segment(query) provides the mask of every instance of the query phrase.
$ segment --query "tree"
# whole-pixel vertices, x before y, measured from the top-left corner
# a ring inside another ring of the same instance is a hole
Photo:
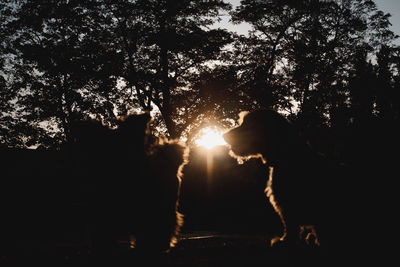
[[[13,5],[13,1],[2,1],[0,4],[0,81],[0,145],[6,145],[18,147],[24,146],[26,142],[35,137],[36,133],[24,118],[24,114],[20,106],[16,104],[17,95],[12,86],[16,72],[13,65],[14,55],[10,50],[9,43],[13,32],[10,28],[10,24],[15,20],[13,13],[16,7]]]
[[[240,81],[234,68],[230,66],[215,66],[214,68],[204,69],[193,83],[193,90],[190,96],[187,92],[185,98],[187,110],[185,120],[189,127],[182,130],[190,143],[200,129],[207,126],[223,128],[231,128],[236,122],[232,119],[237,117],[241,111],[251,109],[252,104],[251,99],[247,96],[242,94],[242,90],[239,89]]]
[[[0,36],[4,38],[0,51],[2,55],[0,84],[4,89],[0,97],[4,111],[0,116],[0,124],[3,137],[12,129],[25,133],[14,139],[20,145],[46,143],[48,147],[70,141],[69,128],[73,119],[94,118],[112,126],[120,115],[145,110],[152,110],[155,128],[172,138],[189,137],[202,125],[211,122],[229,127],[239,110],[250,110],[262,107],[270,107],[286,111],[303,126],[340,124],[338,118],[349,117],[348,111],[357,109],[356,105],[370,106],[371,89],[356,89],[357,79],[373,72],[368,62],[377,53],[378,84],[392,88],[397,80],[393,41],[396,37],[389,29],[389,15],[379,11],[372,0],[337,0],[331,1],[309,0],[296,1],[292,0],[244,1],[231,14],[234,23],[246,22],[253,26],[249,36],[237,36],[220,29],[211,29],[214,22],[219,19],[220,12],[229,10],[230,6],[221,0],[200,1],[144,0],[115,1],[103,0],[66,1],[30,0],[8,0],[1,3]],[[396,110],[386,93],[393,89],[376,89],[372,111],[382,114],[391,113],[384,110],[388,103]],[[6,144],[14,137],[8,134]]]
[[[114,118],[113,107],[110,101],[116,88],[118,64],[113,66],[115,55],[111,44],[102,46],[110,40],[110,35],[102,34],[95,40],[86,33],[99,32],[99,28],[94,28],[87,24],[91,21],[85,15],[85,10],[79,7],[78,1],[12,1],[14,8],[12,15],[15,19],[8,26],[8,31],[13,33],[9,39],[8,47],[13,56],[12,66],[13,71],[10,89],[14,94],[14,100],[22,116],[21,120],[26,121],[38,134],[31,140],[31,144],[43,144],[43,139],[48,139],[46,145],[53,146],[70,140],[69,130],[71,122],[77,117],[87,117],[91,114],[100,114],[104,119]]]
[[[354,69],[351,73],[349,84],[349,88],[351,105],[351,111],[353,120],[358,124],[364,124],[369,121],[370,121],[373,116],[374,112],[374,105],[376,92],[375,92],[377,83],[375,71],[373,66],[371,62],[368,62],[367,53],[368,55],[368,50],[359,47],[353,60],[354,64]]]
[[[393,111],[394,121],[397,122],[400,120],[400,102],[396,100],[400,99],[400,49],[398,48],[393,50],[393,63],[394,65],[393,70],[395,74],[393,78],[394,79],[393,90],[394,94],[393,99]]]
[[[106,3],[106,7],[110,12],[110,16],[117,22],[118,36],[124,56],[123,63],[125,68],[121,76],[125,80],[126,89],[134,92],[142,108],[150,111],[154,104],[159,110],[170,137],[175,138],[179,137],[182,130],[190,125],[178,114],[185,114],[189,104],[182,105],[186,91],[190,96],[192,88],[191,82],[197,79],[206,62],[218,59],[222,47],[230,42],[230,35],[222,30],[211,30],[207,29],[218,17],[220,9],[229,9],[228,5],[219,0],[209,1],[194,1],[190,0],[180,1],[149,1],[121,2],[110,5]]]
[[[162,121],[171,137],[176,138],[180,136],[182,130],[188,127],[189,123],[183,120],[188,103],[180,99],[192,94],[193,84],[208,61],[218,59],[223,46],[230,42],[230,34],[220,29],[211,30],[208,28],[218,17],[220,9],[228,9],[229,5],[218,0],[210,1],[171,1],[167,0],[107,1],[96,0],[76,1],[33,1],[15,0],[10,2],[15,7],[11,15],[16,18],[7,28],[11,35],[8,46],[14,57],[12,86],[6,90],[13,91],[21,114],[31,127],[53,133],[53,143],[58,144],[70,140],[69,131],[71,122],[76,119],[95,117],[108,124],[112,124],[118,116],[127,114],[133,110],[150,110],[157,107],[160,112]],[[33,144],[41,142],[38,138]]]
[[[396,108],[395,107],[398,100],[396,97],[393,80],[394,73],[393,69],[394,57],[394,49],[386,45],[382,45],[382,46],[377,55],[377,76],[376,99],[376,107],[379,117],[385,120],[389,121],[393,121],[395,118]]]
[[[240,71],[243,72],[243,77],[248,77],[245,82],[252,92],[250,94],[255,96],[262,106],[272,107],[274,105],[273,96],[274,79],[272,75],[278,63],[283,59],[284,53],[282,46],[285,42],[286,35],[302,17],[304,15],[296,7],[296,1],[250,1],[244,0],[232,14],[232,21],[235,23],[245,22],[250,23],[253,28],[248,37],[241,36],[236,44],[234,56],[236,64],[240,66]]]
[[[382,44],[392,45],[391,43],[396,37],[389,29],[389,15],[379,11],[373,1],[365,0],[346,0],[324,1],[315,0],[293,1],[288,0],[282,1],[251,1],[243,0],[241,4],[233,13],[233,22],[249,22],[253,28],[249,36],[243,38],[236,47],[236,56],[245,64],[239,63],[248,80],[248,91],[265,91],[269,100],[260,99],[257,94],[253,94],[260,106],[273,107],[291,112],[297,107],[297,118],[313,125],[327,124],[338,110],[348,106],[349,100],[349,90],[348,86],[350,74],[355,68],[353,58],[357,58],[357,51],[363,47],[368,50],[368,57],[373,56],[374,52],[378,50]],[[259,83],[260,76],[264,79],[265,83]],[[255,83],[262,86],[249,87]]]

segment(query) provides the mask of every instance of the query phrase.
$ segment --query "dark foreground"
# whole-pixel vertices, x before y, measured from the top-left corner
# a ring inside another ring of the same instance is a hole
[[[109,266],[148,266],[152,265],[165,266],[252,266],[256,265],[263,266],[329,266],[329,258],[325,256],[322,249],[308,247],[298,248],[294,251],[290,251],[286,248],[280,247],[269,247],[269,238],[261,235],[225,234],[219,234],[207,232],[198,232],[181,235],[179,244],[167,254],[158,255],[143,253],[129,247],[129,240],[121,240],[120,246],[109,252],[101,255],[92,255],[89,244],[81,244],[61,242],[51,244],[45,243],[39,244],[35,242],[26,240],[17,245],[19,247],[7,252],[3,251],[0,265],[5,266],[9,264],[16,266],[26,266],[34,264],[49,264],[53,266],[99,266],[105,264]]]

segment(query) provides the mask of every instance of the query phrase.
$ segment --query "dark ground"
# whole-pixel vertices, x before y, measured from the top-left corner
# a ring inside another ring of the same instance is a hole
[[[129,248],[128,240],[121,240],[119,246],[108,255],[91,255],[89,243],[81,244],[68,241],[49,243],[40,243],[22,239],[9,253],[2,253],[1,266],[11,265],[16,266],[28,266],[34,264],[58,266],[97,266],[106,264],[110,266],[196,266],[310,266],[328,266],[327,258],[323,256],[323,251],[319,248],[299,248],[291,252],[286,248],[269,248],[269,238],[263,235],[229,234],[224,234],[212,232],[181,233],[179,244],[167,254],[161,255],[152,255],[139,252]]]

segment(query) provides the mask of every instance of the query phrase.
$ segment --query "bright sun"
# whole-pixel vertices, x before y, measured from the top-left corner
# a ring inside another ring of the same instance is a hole
[[[195,140],[196,145],[205,147],[207,149],[211,149],[216,146],[221,145],[225,145],[226,143],[222,136],[223,132],[210,127],[206,127],[206,128],[201,129],[199,133],[199,137]]]

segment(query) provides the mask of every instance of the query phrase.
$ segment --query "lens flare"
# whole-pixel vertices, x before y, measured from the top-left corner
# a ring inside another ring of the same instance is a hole
[[[222,145],[226,145],[226,143],[222,136],[223,132],[210,127],[206,127],[206,128],[201,129],[199,133],[199,137],[195,140],[196,145],[201,146],[205,148],[210,150],[216,146]]]

